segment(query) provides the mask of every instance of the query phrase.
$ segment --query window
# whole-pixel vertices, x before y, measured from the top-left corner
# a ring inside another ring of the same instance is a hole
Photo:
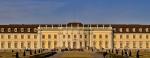
[[[108,35],[105,35],[106,40],[108,37]]]
[[[63,42],[63,48],[65,48],[65,42]]]
[[[93,41],[93,46],[96,47],[96,41]]]
[[[30,39],[30,35],[26,36],[29,38],[27,39]]]
[[[143,42],[141,41],[139,41],[139,45],[141,49],[142,48]]]
[[[80,38],[82,38],[82,35],[80,35]]]
[[[126,32],[129,32],[129,28],[126,28]]]
[[[129,37],[129,35],[126,35],[127,40]]]
[[[85,38],[87,38],[87,35],[85,35]]]
[[[21,32],[24,32],[24,28],[21,28]]]
[[[65,35],[63,35],[63,39],[65,39]]]
[[[8,32],[11,32],[11,28],[8,28]]]
[[[146,35],[146,39],[150,38],[148,37],[150,36]]]
[[[57,48],[57,41],[54,41],[54,48]]]
[[[14,48],[17,48],[18,46],[17,47],[18,43],[16,41],[14,44]]]
[[[48,41],[48,48],[52,47],[51,46],[51,41]]]
[[[133,35],[133,39],[135,39],[135,35]]]
[[[21,35],[21,39],[24,39],[24,35]]]
[[[133,32],[135,32],[135,28],[133,28]]]
[[[70,38],[70,35],[68,35],[68,38]]]
[[[21,42],[21,48],[24,48],[24,42]]]
[[[149,28],[144,29],[147,31],[145,32],[149,32]]]
[[[93,35],[93,39],[96,39],[96,35]]]
[[[75,36],[74,34],[74,38],[77,38],[76,34]]]
[[[34,48],[37,48],[37,41],[35,41],[34,44]]]
[[[102,37],[102,35],[99,35],[100,40]]]
[[[102,41],[99,41],[99,47],[102,48]]]
[[[4,32],[4,28],[1,28],[1,32]]]
[[[120,43],[120,48],[123,48],[123,44],[121,40]]]
[[[57,35],[54,35],[54,39],[57,39]]]
[[[5,42],[2,41],[1,44],[1,48],[4,48]]]
[[[122,32],[122,28],[120,28],[120,32]]]
[[[37,35],[34,35],[34,39],[37,39]]]
[[[8,39],[12,38],[11,37],[11,35],[8,35]]]
[[[146,41],[146,48],[149,48],[149,43],[150,42]]]
[[[136,48],[136,43],[137,42],[133,41],[133,48]]]
[[[142,28],[139,28],[139,31],[142,32]]]
[[[108,41],[105,41],[105,48],[108,48]]]
[[[34,32],[37,32],[37,28],[34,28]]]
[[[126,41],[126,48],[129,48],[129,41]]]
[[[120,35],[120,39],[122,39],[122,35]]]
[[[4,37],[4,35],[1,35],[1,39],[5,38]]]
[[[30,32],[30,28],[27,28],[27,32]]]
[[[52,38],[51,37],[50,33],[48,36],[48,39]]]
[[[45,35],[42,35],[42,39],[45,39]]]
[[[15,27],[14,32],[17,32],[17,28],[16,29]]]
[[[139,38],[142,39],[142,35],[139,35]]]
[[[14,39],[17,39],[17,35],[14,35]]]
[[[27,43],[27,47],[30,48],[31,48],[31,42],[29,40]]]
[[[70,42],[68,42],[68,48],[71,48]]]
[[[8,48],[11,48],[11,42],[8,42]]]

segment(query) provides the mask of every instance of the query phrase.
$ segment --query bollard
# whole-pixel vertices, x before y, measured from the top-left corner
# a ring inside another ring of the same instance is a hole
[[[16,58],[19,58],[19,54],[20,53],[16,52]]]

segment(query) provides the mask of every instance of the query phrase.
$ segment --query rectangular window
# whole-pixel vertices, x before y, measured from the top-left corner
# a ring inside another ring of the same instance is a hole
[[[4,35],[1,35],[1,39],[5,38],[4,37]]]
[[[93,39],[96,39],[96,35],[93,35]]]
[[[31,48],[31,42],[27,42],[27,47],[30,48]]]
[[[139,45],[141,49],[142,48],[143,42],[141,41],[139,41]]]
[[[150,36],[146,35],[146,39],[150,38],[148,37]]]
[[[51,41],[48,41],[48,48],[52,47],[51,46]]]
[[[129,35],[126,35],[127,40],[129,37]]]
[[[63,35],[63,39],[65,39],[65,35]]]
[[[149,48],[149,42],[147,40],[146,44],[146,48]]]
[[[65,46],[65,42],[63,42],[63,48],[67,47]]]
[[[18,46],[17,47],[18,43],[16,42],[15,41],[14,46],[16,49]]]
[[[102,35],[99,35],[100,40],[102,37]]]
[[[121,40],[120,43],[120,48],[123,48],[123,44]]]
[[[57,48],[57,41],[54,41],[54,48]]]
[[[45,35],[42,35],[42,39],[45,39]]]
[[[99,47],[102,48],[102,41],[99,41]]]
[[[126,48],[129,48],[129,41],[126,41]]]
[[[76,34],[75,36],[74,34],[74,38],[77,38]]]
[[[133,39],[135,39],[135,35],[133,35]]]
[[[5,42],[1,42],[1,48],[4,48]]]
[[[42,48],[45,48],[45,43],[46,42],[42,41]]]
[[[14,39],[17,39],[17,35],[14,35]]]
[[[70,35],[68,35],[68,40],[70,37]]]
[[[51,39],[51,35],[48,35],[48,39]]]
[[[54,39],[57,39],[57,35],[54,35]]]
[[[82,38],[82,35],[80,35],[80,38]]]
[[[108,35],[105,35],[106,40],[108,37]]]
[[[8,48],[11,48],[11,42],[8,42]]]
[[[28,35],[28,39],[30,39],[30,35]]]
[[[37,35],[34,35],[34,39],[37,39]]]
[[[21,35],[21,39],[24,39],[24,35]]]
[[[105,41],[105,48],[108,48],[108,41]]]
[[[85,35],[85,38],[87,38],[87,35]]]
[[[142,35],[140,35],[139,38],[142,39]]]
[[[137,42],[133,41],[133,48],[136,48],[136,43]]]
[[[21,42],[21,48],[24,48],[24,42]]]
[[[120,35],[120,39],[122,39],[122,35]]]
[[[37,42],[35,40],[34,44],[34,48],[37,48]]]
[[[11,37],[11,35],[8,35],[8,39],[12,38]]]

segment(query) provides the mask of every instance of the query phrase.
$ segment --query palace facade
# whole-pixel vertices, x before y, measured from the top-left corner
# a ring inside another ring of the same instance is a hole
[[[14,24],[4,25],[0,25],[0,49],[27,49],[25,48],[34,49],[45,49],[64,48],[70,48],[75,49],[86,48],[90,48],[90,47],[98,49],[104,48],[107,49],[146,49],[150,49],[150,25],[132,24],[83,24],[79,22],[69,22],[71,23],[63,24]]]

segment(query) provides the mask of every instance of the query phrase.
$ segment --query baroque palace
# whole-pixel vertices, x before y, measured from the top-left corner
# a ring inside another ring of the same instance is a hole
[[[33,49],[48,49],[61,48],[65,48],[78,49],[82,48],[86,49],[91,48],[102,49],[100,48],[109,49],[149,49],[150,47],[150,25],[132,24],[83,24],[79,22],[69,22],[71,23],[63,24],[14,24],[4,25],[0,25],[0,49],[28,49],[26,48]]]

